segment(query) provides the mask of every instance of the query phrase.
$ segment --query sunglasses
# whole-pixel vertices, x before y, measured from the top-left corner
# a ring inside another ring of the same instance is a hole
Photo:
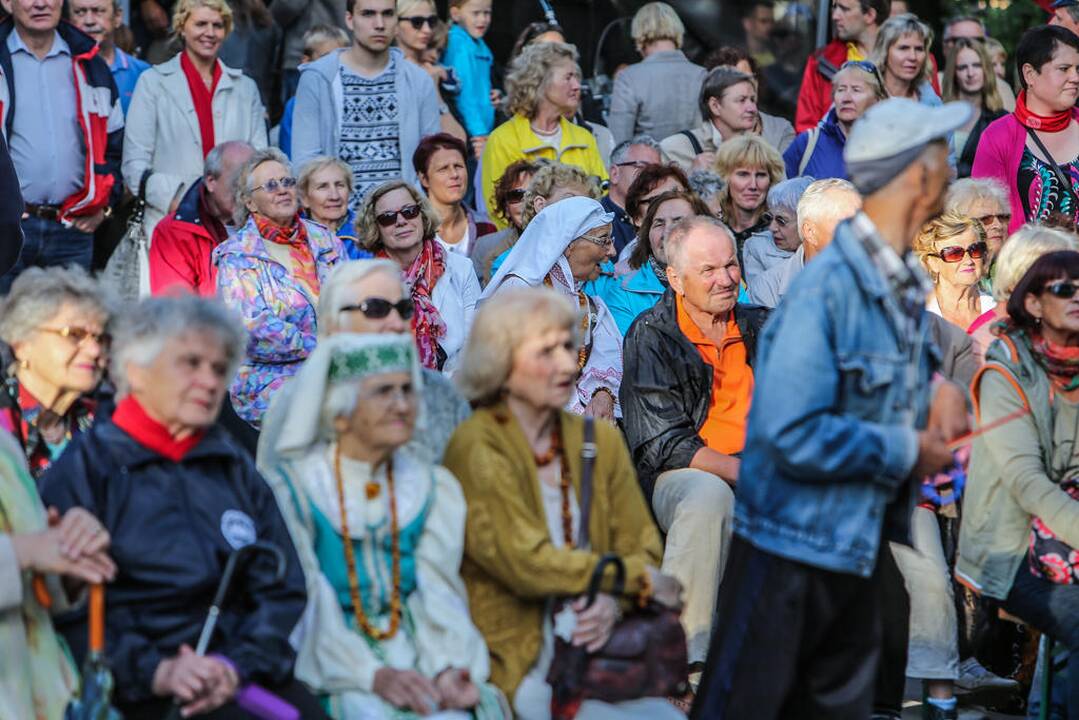
[[[983,224],[983,226],[995,223],[1005,225],[1010,224],[1011,214],[986,214],[975,218]]]
[[[368,298],[360,303],[341,307],[339,312],[347,312],[360,311],[366,318],[375,320],[386,318],[390,313],[394,309],[403,320],[409,320],[414,314],[414,305],[412,299],[402,299],[396,303],[380,298]]]
[[[77,345],[81,346],[86,340],[91,339],[101,347],[106,348],[111,345],[111,335],[107,333],[96,333],[81,327],[67,326],[58,328],[38,327],[40,331],[58,335],[72,341]]]
[[[437,28],[441,21],[437,15],[431,15],[429,16],[416,16],[400,17],[399,20],[407,22],[417,31],[421,30],[425,24],[433,30]]]
[[[523,201],[526,191],[524,188],[512,189],[506,194],[507,202],[510,203],[515,203]]]
[[[411,204],[394,211],[389,211],[378,214],[375,219],[378,224],[383,227],[390,227],[396,224],[398,214],[406,220],[413,220],[419,216],[421,210],[419,204]]]
[[[883,86],[883,80],[877,67],[874,63],[864,60],[849,60],[840,65],[840,71],[850,68],[855,68],[860,69],[874,76],[879,83]]]
[[[947,263],[959,263],[967,253],[973,260],[982,259],[987,254],[988,250],[987,242],[976,242],[965,248],[958,246],[951,246],[941,249],[939,253],[929,253],[929,257],[936,257]]]
[[[284,177],[279,180],[275,179],[271,179],[262,185],[253,187],[251,191],[264,190],[270,193],[276,192],[279,188],[286,189],[291,189],[295,187],[297,183],[296,179],[292,177]]]
[[[1048,285],[1043,288],[1043,292],[1047,292],[1055,297],[1063,299],[1069,299],[1075,296],[1079,290],[1079,286],[1075,282],[1067,281],[1060,281]]]

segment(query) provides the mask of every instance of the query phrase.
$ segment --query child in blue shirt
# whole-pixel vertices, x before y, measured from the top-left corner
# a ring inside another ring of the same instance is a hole
[[[491,78],[493,55],[483,39],[490,25],[492,0],[450,0],[450,14],[454,24],[450,27],[448,43],[443,59],[443,64],[454,69],[459,79],[460,92],[457,98],[457,109],[470,140],[475,157],[479,159],[487,137],[494,128],[495,111],[493,101]]]

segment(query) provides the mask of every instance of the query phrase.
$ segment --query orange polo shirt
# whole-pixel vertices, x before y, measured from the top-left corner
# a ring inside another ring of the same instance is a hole
[[[712,393],[707,418],[698,432],[706,446],[715,451],[728,455],[741,452],[745,444],[747,420],[753,388],[753,373],[747,362],[746,347],[732,312],[727,324],[724,338],[718,346],[705,336],[685,311],[682,298],[676,295],[677,317],[680,330],[695,347],[704,361],[713,371]]]

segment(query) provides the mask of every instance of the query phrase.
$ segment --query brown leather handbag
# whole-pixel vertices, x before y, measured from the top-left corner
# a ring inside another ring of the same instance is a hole
[[[688,659],[685,634],[676,611],[649,598],[645,606],[632,609],[616,624],[606,644],[594,654],[555,636],[555,653],[547,679],[553,690],[551,711],[553,720],[574,718],[583,700],[592,699],[613,703],[648,697],[684,696],[688,689]],[[589,546],[589,521],[596,450],[593,419],[586,417],[583,444],[580,520],[578,547]],[[614,554],[604,554],[596,566],[591,577],[587,598],[589,607],[594,602],[608,565],[615,568],[614,596],[622,596],[625,587],[626,571],[622,559]]]

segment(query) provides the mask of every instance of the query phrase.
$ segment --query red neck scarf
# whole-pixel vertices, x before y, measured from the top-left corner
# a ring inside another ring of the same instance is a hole
[[[1052,133],[1064,131],[1072,121],[1073,110],[1069,109],[1061,112],[1046,116],[1034,114],[1026,105],[1026,90],[1021,90],[1016,99],[1016,106],[1014,112],[1016,119],[1024,126],[1033,130]]]
[[[208,88],[185,50],[180,52],[180,63],[189,87],[199,126],[204,160],[215,145],[215,139],[212,104],[213,96],[221,76],[221,67],[219,62],[215,62],[213,71],[211,88]]]
[[[294,262],[290,274],[305,286],[312,293],[317,293],[319,286],[316,264],[309,244],[307,230],[299,215],[295,215],[289,226],[284,227],[255,212],[253,216],[257,228],[264,241],[287,246],[290,258]]]
[[[440,370],[446,356],[438,342],[446,335],[446,325],[432,299],[433,289],[445,271],[445,251],[439,242],[432,239],[423,240],[421,251],[409,266],[403,270],[403,281],[410,290],[415,309],[411,324],[418,348],[421,364],[426,368]],[[377,253],[378,257],[389,257],[384,249]]]
[[[204,438],[206,431],[200,431],[178,442],[161,423],[149,416],[134,396],[129,395],[118,403],[112,417],[113,423],[144,447],[174,462],[178,462]]]

